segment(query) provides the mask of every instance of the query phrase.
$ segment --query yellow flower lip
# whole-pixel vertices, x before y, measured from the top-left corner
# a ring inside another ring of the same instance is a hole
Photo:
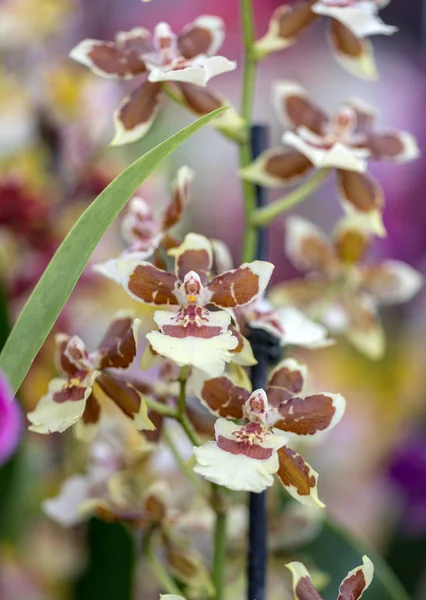
[[[188,299],[189,299],[190,302],[194,302],[195,300],[195,296],[192,294],[191,294]]]

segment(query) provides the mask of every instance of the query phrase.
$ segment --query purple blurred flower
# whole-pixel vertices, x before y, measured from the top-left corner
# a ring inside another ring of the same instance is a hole
[[[405,506],[405,528],[407,533],[419,535],[426,533],[426,433],[422,432],[405,441],[396,451],[389,469],[389,475],[392,482],[399,490],[402,494]]]
[[[5,376],[0,371],[0,465],[4,463],[11,455],[17,446],[22,433],[22,415],[18,403],[14,398],[8,382]]]

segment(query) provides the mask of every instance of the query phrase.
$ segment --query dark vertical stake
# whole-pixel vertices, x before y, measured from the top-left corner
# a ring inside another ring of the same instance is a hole
[[[250,492],[249,509],[249,539],[248,562],[248,600],[266,600],[266,594],[267,533],[266,492],[258,494]],[[251,145],[253,158],[255,158],[268,148],[268,128],[264,125],[253,125],[251,131]],[[252,369],[251,377],[253,389],[264,388],[266,384],[268,364],[266,356],[262,355],[255,355],[258,362]],[[266,260],[268,253],[268,244],[267,233],[265,229],[258,229],[256,259]],[[267,189],[255,186],[257,207],[263,207],[267,202]]]

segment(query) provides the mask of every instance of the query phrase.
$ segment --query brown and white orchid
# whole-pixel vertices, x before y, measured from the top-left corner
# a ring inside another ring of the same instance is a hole
[[[273,265],[265,261],[257,261],[243,264],[239,268],[225,272],[209,280],[213,262],[212,246],[210,241],[202,235],[188,234],[182,245],[169,251],[175,259],[175,273],[166,272],[144,261],[117,261],[110,275],[106,267],[102,272],[117,282],[117,271],[124,289],[134,298],[146,304],[164,307],[154,313],[154,320],[160,330],[148,333],[146,337],[154,352],[173,361],[180,366],[193,366],[213,376],[221,374],[236,348],[241,345],[241,338],[236,330],[231,328],[231,317],[228,310],[250,303],[265,290],[273,270]],[[177,310],[164,310],[167,305]]]
[[[324,506],[318,498],[317,485],[318,475],[303,458],[286,444],[295,436],[311,438],[331,429],[340,421],[345,409],[345,399],[338,394],[322,393],[307,396],[303,395],[307,374],[307,368],[293,359],[284,359],[270,374],[265,391],[260,389],[252,393],[244,387],[237,385],[227,376],[205,380],[193,378],[192,385],[201,401],[211,412],[219,417],[215,424],[215,434],[216,440],[194,449],[197,464],[194,470],[208,480],[233,490],[260,492],[273,485],[273,475],[276,474],[287,491],[303,504]],[[245,425],[237,425],[233,420],[246,419]]]
[[[218,17],[206,15],[199,17],[178,35],[173,32],[168,24],[163,22],[156,26],[153,33],[142,27],[138,27],[126,32],[119,32],[112,43],[93,39],[82,40],[70,53],[71,58],[87,66],[95,73],[103,77],[130,80],[140,76],[144,76],[142,83],[135,88],[130,96],[126,97],[115,113],[115,122],[116,134],[112,144],[118,145],[136,141],[146,134],[158,113],[163,95],[163,82],[173,83],[173,94],[180,96],[182,100],[190,109],[203,114],[228,103],[212,91],[204,94],[200,91],[212,77],[236,69],[236,63],[216,54],[224,40],[224,22]],[[234,111],[226,111],[228,114],[218,118],[217,126],[230,127],[232,119],[236,119],[240,127],[240,121]]]
[[[309,312],[335,333],[343,333],[352,344],[371,358],[381,358],[385,349],[385,336],[377,311],[379,305],[391,305],[409,301],[422,287],[423,279],[420,273],[406,263],[395,260],[386,260],[369,264],[363,261],[369,244],[369,236],[364,227],[365,223],[353,218],[347,218],[338,223],[330,240],[322,230],[312,223],[299,217],[289,217],[286,223],[286,253],[295,267],[306,274],[306,278],[293,280],[277,286],[270,292],[271,301],[276,305],[295,304]]]
[[[384,24],[378,15],[378,11],[388,4],[390,0],[300,0],[291,5],[286,4],[277,8],[274,12],[269,24],[268,32],[264,37],[257,41],[255,46],[257,55],[262,57],[272,52],[284,49],[294,44],[297,40],[300,34],[320,16],[329,17],[329,22],[328,38],[335,57],[344,68],[356,76],[366,79],[377,79],[377,74],[372,45],[367,38],[372,35],[390,35],[396,32],[398,28]]]
[[[362,558],[363,564],[349,572],[340,584],[337,600],[359,600],[370,585],[374,575],[374,566],[372,562],[365,554]],[[291,562],[285,566],[291,571],[293,582],[293,590],[295,600],[323,600],[319,594],[314,586],[307,570],[303,564],[299,562]]]
[[[253,163],[241,172],[243,178],[271,187],[296,184],[312,170],[334,168],[336,172],[336,182],[342,206],[347,214],[360,213],[369,217],[378,235],[384,235],[384,229],[381,218],[384,201],[383,192],[378,182],[365,172],[368,160],[384,161],[403,163],[419,158],[419,150],[414,137],[409,132],[393,130],[378,131],[374,129],[375,110],[356,99],[345,101],[330,118],[310,97],[308,92],[298,84],[290,81],[284,81],[277,84],[274,91],[274,103],[277,115],[284,126],[288,128],[283,137],[283,141],[287,148],[277,148],[266,151]]]
[[[29,430],[44,434],[63,431],[76,424],[78,437],[91,437],[96,431],[102,412],[107,411],[112,403],[133,423],[135,428],[151,430],[155,428],[147,415],[147,408],[142,396],[134,386],[120,378],[111,369],[127,369],[133,362],[137,354],[138,336],[141,321],[124,314],[118,314],[109,327],[96,351],[88,353],[84,343],[79,337],[60,334],[56,337],[56,367],[63,377],[54,379],[50,382],[48,392],[39,402],[35,409],[27,415],[31,425]]]

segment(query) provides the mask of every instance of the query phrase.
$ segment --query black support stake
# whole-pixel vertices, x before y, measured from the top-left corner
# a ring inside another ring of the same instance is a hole
[[[266,574],[267,552],[267,524],[266,501],[266,492],[260,493],[250,493],[249,506],[249,538],[248,561],[248,600],[266,600]],[[261,346],[252,345],[258,363],[252,368],[251,377],[253,389],[265,388],[266,384],[268,367],[268,358]],[[264,125],[253,125],[251,129],[251,144],[253,160],[268,148],[268,128]],[[256,259],[267,260],[268,252],[267,230],[263,228],[258,230],[256,254]],[[264,207],[267,202],[267,189],[255,185],[257,207]]]

